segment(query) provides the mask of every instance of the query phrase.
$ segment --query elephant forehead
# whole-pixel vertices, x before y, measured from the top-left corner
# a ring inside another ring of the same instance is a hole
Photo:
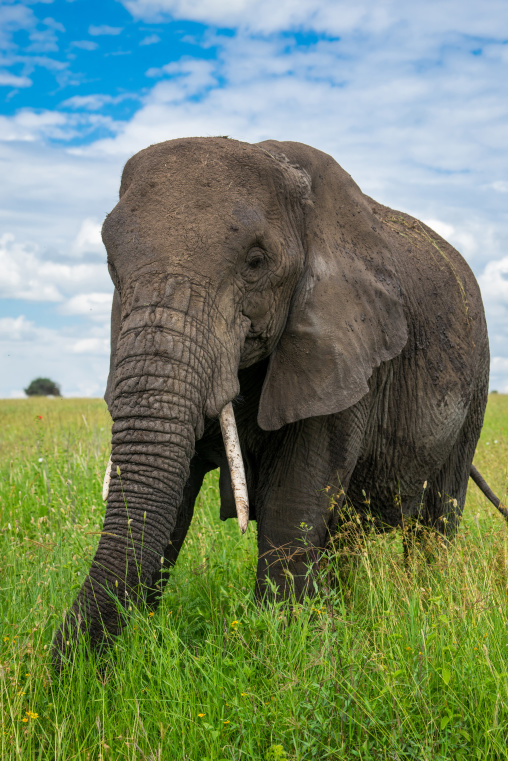
[[[280,239],[288,225],[287,202],[287,179],[278,162],[258,148],[235,141],[215,139],[188,139],[181,141],[170,141],[143,151],[127,163],[122,182],[121,199],[104,224],[103,237],[111,260],[117,266],[137,269],[147,264],[163,261],[184,271],[192,269],[208,275],[227,261],[236,261],[238,253],[261,239]]]
[[[236,261],[238,253],[266,234],[268,226],[274,227],[261,206],[254,206],[250,198],[244,201],[225,199],[220,203],[206,193],[197,198],[166,198],[153,191],[141,206],[136,204],[136,200],[126,195],[105,222],[103,229],[103,238],[111,261],[118,267],[141,266],[165,262],[172,265],[181,264],[185,272],[195,264],[201,272],[219,262]]]

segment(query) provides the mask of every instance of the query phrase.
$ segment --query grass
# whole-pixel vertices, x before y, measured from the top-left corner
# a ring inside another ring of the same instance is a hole
[[[0,758],[5,759],[108,759],[218,761],[222,759],[419,759],[507,759],[508,709],[507,532],[503,520],[471,482],[463,521],[456,542],[430,567],[419,560],[410,576],[404,570],[400,534],[389,534],[369,541],[348,586],[329,584],[334,564],[325,569],[320,593],[289,611],[279,604],[259,610],[252,594],[256,559],[255,526],[242,538],[235,522],[219,523],[217,475],[210,474],[200,494],[191,531],[158,611],[153,616],[133,610],[131,624],[117,640],[109,665],[98,670],[80,650],[71,673],[59,680],[49,667],[52,635],[86,574],[98,538],[104,507],[100,496],[109,443],[110,421],[102,400],[33,400],[0,402],[2,441],[0,448]],[[508,396],[491,395],[485,425],[475,461],[497,494],[506,500],[508,449]]]

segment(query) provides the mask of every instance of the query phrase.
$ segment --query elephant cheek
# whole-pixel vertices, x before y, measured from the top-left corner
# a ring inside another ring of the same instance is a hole
[[[273,311],[273,300],[270,294],[264,293],[254,293],[249,295],[244,306],[243,312],[250,321],[249,337],[257,336],[265,332],[271,319]]]

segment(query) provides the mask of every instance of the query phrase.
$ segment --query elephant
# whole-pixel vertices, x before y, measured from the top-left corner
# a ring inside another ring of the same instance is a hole
[[[173,139],[144,149],[128,160],[121,179],[120,199],[101,228],[114,288],[111,322],[111,358],[105,398],[113,421],[111,458],[105,485],[107,504],[103,531],[88,575],[54,640],[54,661],[57,665],[70,656],[80,632],[86,629],[92,648],[104,647],[126,622],[127,601],[157,607],[168,571],[176,561],[193,517],[194,504],[206,473],[219,467],[220,518],[238,517],[243,531],[251,520],[257,521],[258,560],[255,591],[261,601],[268,592],[281,599],[308,593],[323,551],[340,528],[346,503],[359,522],[383,531],[414,521],[452,539],[460,520],[470,477],[475,449],[481,430],[488,393],[489,349],[486,323],[479,287],[467,263],[455,249],[421,221],[369,199],[331,156],[301,143],[267,140],[253,145],[224,137]]]

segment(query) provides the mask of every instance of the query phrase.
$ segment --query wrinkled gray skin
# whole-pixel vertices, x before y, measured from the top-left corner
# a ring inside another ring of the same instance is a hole
[[[123,174],[119,203],[107,218],[102,231],[115,290],[112,315],[111,362],[106,398],[114,422],[112,440],[113,473],[102,535],[89,574],[55,642],[55,664],[71,648],[79,629],[87,628],[94,648],[123,626],[115,597],[156,605],[163,583],[160,572],[176,563],[205,473],[220,467],[221,518],[235,516],[230,478],[217,417],[225,404],[233,400],[247,477],[251,518],[257,521],[259,556],[256,591],[262,597],[267,578],[276,583],[281,596],[287,595],[291,573],[297,595],[305,591],[305,575],[339,524],[340,509],[330,510],[330,497],[344,489],[359,517],[384,530],[414,516],[449,537],[454,533],[464,505],[470,466],[482,424],[488,385],[488,341],[481,297],[474,276],[458,252],[422,223],[367,198],[330,156],[299,143],[268,141],[255,146],[223,138],[187,138],[154,145],[129,159]]]

